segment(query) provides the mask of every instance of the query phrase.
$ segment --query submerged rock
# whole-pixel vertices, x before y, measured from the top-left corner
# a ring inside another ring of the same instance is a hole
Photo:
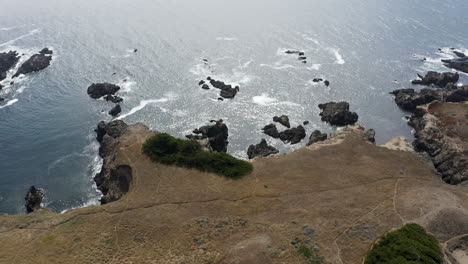
[[[34,186],[31,186],[25,197],[25,205],[27,213],[31,213],[41,208],[41,205],[43,198],[44,193],[42,189],[39,189]]]
[[[265,139],[262,139],[260,143],[255,145],[250,145],[247,151],[247,152],[249,159],[252,159],[256,157],[264,157],[275,154],[280,153],[277,149],[272,146],[268,145]]]
[[[229,134],[228,133],[228,128],[223,122],[223,120],[219,120],[217,121],[214,120],[210,121],[216,123],[212,125],[203,126],[193,131],[194,135],[186,135],[186,138],[194,140],[199,140],[208,139],[212,151],[219,152],[227,152],[227,147],[229,143],[228,138]]]
[[[324,141],[328,138],[328,135],[325,133],[320,132],[322,131],[316,130],[314,131],[313,131],[309,138],[309,143],[308,141],[307,145],[311,145],[317,142]]]
[[[285,115],[283,115],[279,117],[277,116],[273,117],[273,121],[276,122],[277,122],[288,128],[290,128],[290,124],[289,117]]]
[[[345,102],[341,102],[337,103],[333,102],[330,102],[325,104],[319,104],[318,108],[319,107],[322,111],[320,114],[322,121],[327,122],[335,126],[341,126],[352,125],[356,123],[358,119],[357,113],[349,111],[349,103]]]
[[[108,115],[115,116],[116,116],[121,113],[122,110],[120,104],[116,104],[118,105],[114,105],[116,106],[114,107],[108,112],[110,114]]]
[[[52,51],[46,48],[42,50],[41,49],[40,53],[32,55],[28,60],[23,63],[13,77],[14,78],[20,75],[21,74],[26,74],[42,70],[48,67],[49,66],[52,59]]]
[[[96,99],[100,98],[107,95],[113,95],[118,91],[120,90],[120,87],[116,85],[108,83],[93,83],[92,85],[87,88],[87,92],[90,97]]]
[[[7,75],[7,71],[8,71],[14,67],[18,62],[20,57],[19,57],[17,52],[15,51],[8,51],[10,52],[6,52],[0,53],[0,81],[4,80],[5,79]],[[1,85],[0,88],[1,90]]]
[[[454,73],[448,72],[440,73],[432,71],[430,71],[424,76],[418,75],[420,78],[420,80],[414,80],[413,79],[412,84],[426,85],[434,85],[440,87],[444,87],[448,84],[451,83],[455,83],[459,80],[459,76],[458,73]]]

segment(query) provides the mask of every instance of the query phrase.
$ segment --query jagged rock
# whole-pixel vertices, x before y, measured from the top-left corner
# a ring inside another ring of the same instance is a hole
[[[317,142],[324,141],[328,138],[328,135],[325,133],[320,132],[322,131],[316,130],[314,131],[313,131],[309,138],[309,143],[308,141],[307,145],[312,145],[312,144]]]
[[[31,213],[41,208],[41,205],[43,198],[44,193],[42,189],[39,189],[34,186],[31,186],[25,197],[26,204],[25,205],[27,213]]]
[[[390,93],[395,95],[395,101],[399,107],[405,110],[409,111],[413,111],[417,106],[429,103],[435,100],[441,99],[440,92],[435,90],[427,89],[423,89],[419,92],[417,92],[413,89],[399,89]]]
[[[219,120],[217,121],[213,120],[210,122],[215,122],[215,124],[211,125],[204,126],[194,130],[193,133],[197,135],[186,135],[186,138],[196,140],[208,139],[210,144],[211,149],[216,152],[227,152],[227,147],[229,143],[228,138],[229,134],[228,133],[228,128],[223,122],[223,120]]]
[[[114,116],[116,116],[121,113],[122,110],[120,105],[118,103],[116,106],[115,104],[115,108],[114,106],[109,112],[108,111],[109,115]]]
[[[375,143],[375,139],[376,131],[374,129],[370,129],[368,130],[364,133],[364,137],[368,140],[373,143]]]
[[[307,125],[311,122],[308,121],[305,121],[304,120],[303,125]]]
[[[205,82],[204,80],[200,80],[198,84],[200,86],[206,83]]]
[[[15,66],[18,62],[20,57],[19,57],[17,52],[15,51],[8,51],[10,52],[6,52],[0,53],[0,81],[4,80],[5,79],[7,75],[7,71],[8,71]],[[1,85],[0,88],[1,90]]]
[[[32,55],[28,60],[23,63],[13,77],[14,78],[20,75],[21,74],[26,74],[42,70],[46,68],[50,65],[50,61],[52,60],[52,51],[46,48],[42,50],[41,49],[40,53]]]
[[[468,73],[468,57],[464,57],[462,58],[452,59],[446,60],[442,60],[443,63],[444,61],[445,66],[446,66],[453,69],[461,71],[465,73]]]
[[[275,154],[280,153],[277,149],[272,146],[268,145],[265,139],[262,139],[260,143],[256,145],[250,145],[247,151],[247,152],[249,159],[252,159],[256,157],[264,157]]]
[[[329,87],[330,83],[328,80],[325,80],[324,83],[326,87]]]
[[[270,124],[268,125],[267,125],[262,129],[265,134],[270,136],[274,138],[279,138],[279,133],[275,124]]]
[[[273,121],[276,122],[277,122],[288,128],[290,128],[290,124],[289,117],[285,115],[283,115],[279,117],[277,116],[273,117]]]
[[[432,71],[430,71],[424,76],[418,75],[420,78],[420,80],[414,80],[413,79],[412,84],[426,85],[435,85],[439,87],[444,87],[449,83],[456,83],[459,79],[459,75],[458,73],[454,73],[448,72],[440,73]]]
[[[318,108],[319,107],[322,111],[320,114],[322,121],[327,122],[335,126],[341,126],[352,125],[356,123],[358,119],[357,113],[349,111],[349,103],[345,102],[340,102],[338,103],[332,102],[324,104],[319,104]]]
[[[104,98],[106,101],[110,101],[114,103],[119,103],[123,101],[123,97],[122,99],[121,97],[109,94],[108,94],[104,96]]]
[[[315,78],[314,77],[313,82],[320,82],[324,80],[321,78]]]
[[[299,58],[298,56],[298,60],[305,60],[308,58],[304,56],[300,56]]]
[[[211,89],[210,88],[209,85],[205,84],[203,84],[201,88],[207,90]]]
[[[222,97],[227,99],[231,99],[234,98],[239,90],[239,86],[237,86],[233,88],[232,85],[228,85],[221,81],[212,79],[211,77],[207,77],[207,79],[213,87],[221,90],[220,95]],[[205,86],[204,84],[205,88],[203,89],[206,89],[206,86],[209,90],[209,86],[207,85]]]
[[[284,131],[279,133],[279,137],[282,141],[286,143],[295,144],[299,143],[302,139],[306,137],[306,133],[304,127],[300,125],[300,126],[294,128],[288,129]]]
[[[453,51],[453,52],[457,57],[461,58],[465,58],[467,56],[463,53],[458,51]]]
[[[120,136],[124,134],[128,127],[126,123],[120,120],[115,120],[106,124],[103,120],[100,122],[96,130],[97,135],[97,139],[100,143],[99,154],[103,159],[103,166],[101,172],[94,176],[94,180],[99,190],[103,193],[103,197],[101,199],[101,204],[105,204],[119,199],[129,190],[132,179],[132,170],[131,166],[121,165],[117,167],[112,167],[112,162],[115,158],[115,149],[116,142]]]
[[[116,85],[108,83],[93,83],[92,85],[87,88],[87,92],[90,97],[96,99],[100,98],[107,95],[113,95],[118,91],[120,90],[120,87]]]

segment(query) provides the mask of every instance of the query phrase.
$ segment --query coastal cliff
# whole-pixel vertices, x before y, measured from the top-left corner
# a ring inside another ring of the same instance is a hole
[[[226,263],[310,263],[308,259],[297,252],[299,248],[309,248],[320,263],[361,263],[368,250],[382,235],[407,223],[418,223],[438,239],[446,257],[453,263],[463,263],[463,250],[467,249],[468,217],[468,186],[454,186],[446,184],[421,156],[412,151],[400,140],[394,140],[387,145],[394,149],[374,145],[359,129],[347,127],[327,139],[284,155],[253,159],[253,173],[236,180],[213,174],[155,163],[142,152],[142,144],[154,133],[143,125],[121,125],[117,130],[109,128],[109,124],[101,124],[101,148],[100,153],[104,160],[103,172],[96,177],[107,203],[103,205],[71,210],[60,215],[43,208],[28,215],[0,215],[0,263]]]

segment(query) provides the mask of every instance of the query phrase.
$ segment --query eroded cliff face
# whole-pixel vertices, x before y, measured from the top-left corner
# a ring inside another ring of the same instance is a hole
[[[109,140],[107,167],[109,179],[126,178],[131,172],[131,181],[115,181],[119,190],[124,190],[117,201],[98,206],[72,210],[62,214],[41,210],[28,215],[0,216],[0,263],[310,263],[297,249],[302,246],[310,248],[323,258],[323,263],[361,263],[370,246],[383,234],[406,223],[415,222],[422,225],[439,239],[451,263],[460,263],[466,255],[468,227],[468,187],[447,185],[415,152],[390,149],[373,145],[360,131],[345,129],[329,139],[288,154],[252,160],[255,171],[239,180],[231,180],[212,174],[154,163],[141,152],[141,144],[153,133],[140,124],[126,127],[121,135]],[[398,141],[389,144],[397,149],[409,149]]]

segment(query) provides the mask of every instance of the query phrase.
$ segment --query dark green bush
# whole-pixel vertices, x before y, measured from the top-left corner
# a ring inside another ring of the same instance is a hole
[[[226,176],[226,177],[235,178],[243,176],[251,172],[253,168],[249,162],[237,159],[225,153],[213,153],[202,151],[198,142],[193,140],[184,140],[173,137],[165,133],[160,133],[149,138],[143,145],[143,152],[153,159],[155,161],[170,165],[174,165],[189,168],[194,168],[202,171],[211,172]]]
[[[436,238],[426,232],[420,225],[414,224],[407,224],[398,230],[387,234],[370,250],[366,257],[365,264],[418,264],[422,263],[427,264],[440,264],[443,260],[441,250],[438,242]]]

